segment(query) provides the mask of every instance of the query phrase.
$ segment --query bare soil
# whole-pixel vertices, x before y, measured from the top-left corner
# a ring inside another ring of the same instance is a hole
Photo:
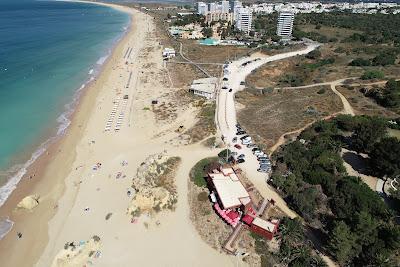
[[[236,94],[236,100],[245,107],[238,112],[238,121],[259,144],[265,148],[268,148],[275,144],[281,135],[303,127],[307,124],[342,110],[342,104],[339,98],[327,86],[299,89],[277,89],[263,95],[259,95],[251,94],[246,90]],[[324,89],[322,94],[320,89]]]

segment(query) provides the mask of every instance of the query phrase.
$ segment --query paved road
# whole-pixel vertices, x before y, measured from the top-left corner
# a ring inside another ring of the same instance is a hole
[[[246,146],[239,149],[234,148],[234,144],[232,140],[236,133],[236,111],[234,101],[234,93],[245,88],[240,83],[254,70],[267,63],[292,57],[306,54],[318,47],[318,43],[309,43],[305,49],[271,56],[261,56],[256,54],[249,57],[245,57],[232,62],[226,67],[225,76],[229,79],[226,82],[222,81],[221,84],[229,89],[219,89],[217,93],[217,110],[216,119],[220,133],[224,136],[225,143],[230,149],[238,152],[238,154],[245,154],[245,160],[247,161],[240,166],[247,176],[264,198],[269,200],[274,199],[278,207],[290,217],[293,218],[297,216],[295,212],[289,209],[285,202],[271,187],[266,184],[267,176],[265,173],[261,173],[257,171],[258,167],[258,162],[256,158]],[[244,66],[242,64],[246,62],[250,62]],[[231,93],[227,90],[232,89]]]

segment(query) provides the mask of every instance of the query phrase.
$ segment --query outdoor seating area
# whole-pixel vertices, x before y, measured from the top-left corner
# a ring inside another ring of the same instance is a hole
[[[227,223],[234,228],[240,225],[241,223],[251,231],[256,233],[271,241],[278,230],[279,220],[276,219],[266,220],[261,217],[265,209],[269,206],[274,204],[273,200],[269,201],[265,199],[263,202],[257,209],[250,196],[249,193],[241,181],[237,173],[230,167],[226,167],[220,166],[220,167],[211,171],[208,175],[207,183],[211,191],[210,196],[215,212]]]

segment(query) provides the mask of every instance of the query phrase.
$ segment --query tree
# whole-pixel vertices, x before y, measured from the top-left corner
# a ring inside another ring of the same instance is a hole
[[[361,58],[357,58],[353,60],[348,64],[351,66],[370,66],[371,64],[370,60]]]
[[[204,27],[202,30],[202,34],[207,38],[208,38],[212,37],[213,33],[213,32],[212,28],[208,27]]]
[[[383,138],[380,142],[375,143],[371,151],[370,155],[371,161],[371,165],[373,169],[376,174],[382,177],[386,175],[386,176],[393,177],[400,174],[400,142],[397,138],[393,137]]]
[[[338,262],[343,265],[351,260],[354,255],[352,255],[353,248],[354,242],[354,238],[352,233],[349,227],[342,221],[338,221],[335,225],[331,233],[330,234],[329,247],[331,251],[334,255]]]
[[[388,52],[382,52],[380,53],[372,59],[372,64],[376,66],[382,66],[391,65],[395,64],[396,56],[395,54]]]
[[[304,57],[311,59],[317,59],[321,57],[321,52],[317,49],[316,49],[312,51],[305,55],[307,56]]]
[[[361,77],[362,80],[375,79],[383,79],[384,77],[384,73],[382,71],[376,70],[368,70],[370,71],[365,71],[363,75]]]
[[[375,143],[385,136],[387,132],[386,125],[386,121],[380,118],[376,117],[366,118],[360,121],[354,132],[352,140],[353,140],[353,145],[356,150],[362,152],[369,152],[373,147]]]

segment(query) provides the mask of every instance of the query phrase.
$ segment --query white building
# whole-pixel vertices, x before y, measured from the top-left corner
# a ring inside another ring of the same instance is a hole
[[[241,9],[243,7],[241,2],[239,1],[234,1],[232,5],[231,6],[231,11],[233,14],[235,22],[237,19],[237,17],[239,9]]]
[[[212,2],[208,4],[208,11],[212,13],[217,12],[218,10],[218,4],[214,2]]]
[[[176,56],[176,53],[174,49],[172,48],[164,48],[163,53],[162,51],[162,55],[164,59],[168,59]]]
[[[281,11],[278,18],[277,31],[277,35],[281,37],[285,40],[290,39],[291,39],[292,34],[294,17],[294,13],[290,11]]]
[[[229,1],[221,1],[221,12],[224,13],[229,13],[230,4]]]
[[[247,35],[251,31],[252,23],[252,13],[251,9],[241,7],[236,10],[237,12],[235,19],[235,27],[239,30],[246,33]]]
[[[206,3],[202,2],[198,2],[197,5],[197,14],[203,15],[207,15],[205,14],[208,13],[208,5]]]
[[[213,99],[215,95],[216,85],[218,81],[218,79],[214,77],[212,78],[206,78],[194,80],[191,85],[189,91],[196,95],[204,97],[208,99]]]

